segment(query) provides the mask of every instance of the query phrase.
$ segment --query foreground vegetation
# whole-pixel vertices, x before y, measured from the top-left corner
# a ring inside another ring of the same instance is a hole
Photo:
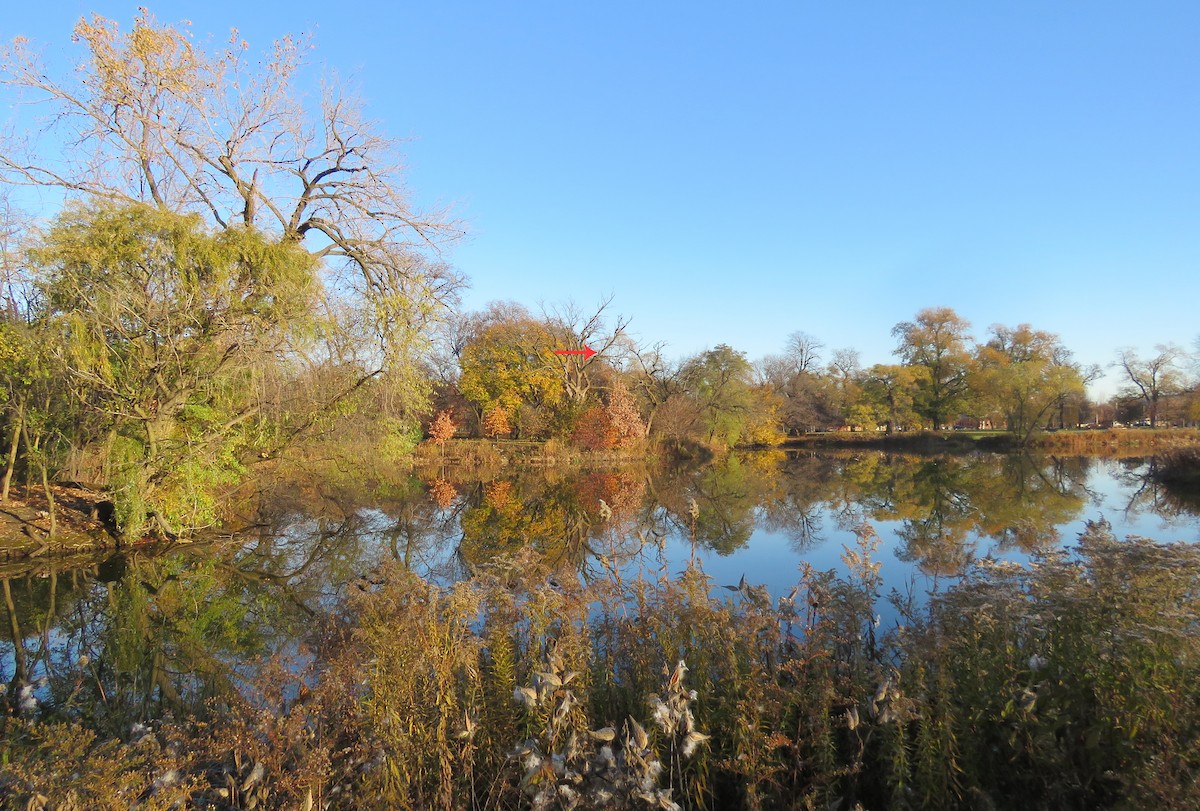
[[[20,808],[484,808],[1081,808],[1195,805],[1200,765],[1199,547],[1114,539],[1104,526],[1091,526],[1074,552],[1043,555],[1027,568],[986,561],[926,604],[893,595],[894,609],[881,608],[875,534],[865,525],[845,555],[849,577],[804,570],[795,591],[778,599],[749,584],[719,589],[695,566],[673,575],[651,546],[634,562],[583,583],[527,554],[482,565],[465,581],[438,587],[396,566],[378,571],[328,614],[298,658],[277,659],[264,678],[237,691],[223,691],[185,717],[180,694],[160,705],[175,709],[148,718],[137,694],[163,686],[111,683],[100,663],[77,658],[76,673],[33,690],[14,685],[15,714],[3,721],[3,803]],[[132,599],[141,588],[186,595],[190,575],[160,571],[118,590],[116,600]],[[899,617],[891,629],[877,618],[881,610]]]

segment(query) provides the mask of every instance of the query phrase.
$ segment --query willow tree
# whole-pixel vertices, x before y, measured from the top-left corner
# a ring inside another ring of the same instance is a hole
[[[390,375],[420,404],[413,371],[426,347],[428,328],[453,301],[463,281],[440,258],[440,249],[461,233],[443,211],[421,211],[407,193],[398,142],[379,133],[363,115],[359,99],[336,82],[319,83],[305,73],[306,40],[284,36],[261,59],[234,30],[225,46],[207,49],[197,46],[185,28],[161,24],[143,10],[125,34],[114,22],[98,16],[78,22],[73,37],[86,51],[75,70],[56,74],[45,69],[27,42],[18,39],[0,53],[0,83],[7,87],[9,99],[45,113],[40,128],[30,119],[27,134],[0,139],[0,182],[55,189],[68,196],[122,204],[143,203],[163,211],[198,213],[218,228],[254,228],[282,242],[301,245],[323,263],[327,296],[345,296],[357,306],[332,308],[353,326],[355,356],[345,360]]]
[[[1024,444],[1068,396],[1082,396],[1085,390],[1086,375],[1056,335],[1031,328],[1027,323],[1014,328],[998,325],[991,326],[992,337],[976,350],[975,388],[981,401],[1003,414],[1007,429]]]
[[[313,313],[316,261],[292,243],[280,243],[245,225],[209,231],[197,215],[179,215],[144,205],[87,207],[68,206],[30,255],[43,303],[39,317],[57,356],[58,365],[80,404],[101,418],[108,431],[106,462],[123,532],[137,534],[150,510],[172,531],[200,526],[214,519],[213,488],[236,478],[240,469],[237,447],[258,411],[256,379],[266,362],[285,351]]]
[[[756,423],[756,409],[762,405],[762,398],[756,397],[752,385],[752,367],[743,353],[721,344],[686,361],[684,373],[691,394],[698,404],[707,433],[707,441],[727,449],[750,439],[751,426]]]

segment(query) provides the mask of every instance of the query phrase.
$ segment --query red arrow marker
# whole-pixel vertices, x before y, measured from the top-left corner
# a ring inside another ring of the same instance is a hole
[[[598,353],[596,351],[585,345],[582,350],[555,350],[553,354],[564,355],[582,355],[585,361]]]

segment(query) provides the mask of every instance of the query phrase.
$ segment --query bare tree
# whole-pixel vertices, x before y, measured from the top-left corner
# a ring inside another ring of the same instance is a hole
[[[793,365],[796,373],[815,373],[819,368],[821,358],[820,351],[824,348],[824,344],[814,337],[802,331],[798,331],[793,333],[788,337],[785,350],[785,355]]]
[[[14,320],[20,318],[25,313],[31,291],[28,278],[20,254],[23,237],[32,229],[32,218],[12,204],[8,190],[0,187],[0,318]]]
[[[1115,365],[1120,367],[1131,386],[1125,390],[1128,396],[1144,401],[1151,427],[1156,427],[1160,400],[1164,397],[1180,390],[1182,382],[1177,362],[1185,354],[1181,348],[1173,344],[1160,344],[1155,347],[1157,354],[1147,359],[1140,358],[1132,348],[1120,349]]]
[[[658,427],[660,414],[671,412],[673,403],[682,400],[687,390],[683,362],[668,360],[663,353],[664,345],[660,343],[650,348],[634,348],[632,354],[631,387],[641,401],[646,416],[645,423],[647,435],[652,435]],[[692,409],[695,419],[699,418],[698,410]]]
[[[552,309],[545,317],[550,329],[563,343],[558,349],[571,350],[591,350],[592,354],[561,354],[553,356],[561,366],[567,398],[581,403],[596,384],[596,373],[603,364],[618,360],[616,356],[619,349],[624,356],[630,345],[625,339],[629,321],[627,317],[617,315],[610,326],[607,322],[606,313],[614,298],[611,294],[600,302],[595,309],[589,312],[572,302]]]
[[[334,80],[327,82],[314,102],[306,98],[299,81],[309,43],[303,38],[284,37],[259,61],[235,29],[226,46],[205,53],[182,28],[161,24],[143,10],[128,33],[122,34],[115,23],[97,15],[76,25],[75,38],[88,50],[76,71],[58,79],[48,74],[26,41],[18,39],[0,53],[0,80],[16,100],[46,112],[42,128],[31,137],[8,136],[0,140],[0,182],[56,189],[75,197],[96,197],[117,202],[148,202],[163,210],[202,212],[218,227],[251,226],[299,243],[325,262],[328,290],[366,302],[382,361],[407,362],[431,320],[454,300],[463,280],[439,259],[438,251],[462,233],[443,211],[425,212],[414,207],[406,190],[397,141],[380,134],[363,115],[359,99]]]

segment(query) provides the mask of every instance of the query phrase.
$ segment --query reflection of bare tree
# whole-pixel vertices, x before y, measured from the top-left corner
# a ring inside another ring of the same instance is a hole
[[[802,551],[814,547],[822,541],[822,516],[829,504],[830,484],[838,475],[831,457],[809,454],[788,456],[781,467],[777,487],[771,491],[761,507],[761,524],[767,530],[786,534],[795,550]]]
[[[4,600],[9,622],[9,631],[13,647],[14,669],[14,675],[10,685],[9,693],[15,699],[21,685],[28,684],[28,673],[27,656],[24,643],[24,637],[22,633],[9,579],[5,577],[2,582]]]
[[[1158,472],[1158,460],[1154,457],[1145,458],[1133,457],[1120,460],[1116,477],[1120,483],[1129,489],[1129,494],[1124,505],[1121,509],[1127,520],[1145,514],[1154,514],[1167,518],[1200,514],[1200,497],[1183,489],[1173,488],[1159,479]]]
[[[1080,496],[1093,506],[1100,506],[1103,501],[1103,495],[1088,486],[1088,480],[1095,466],[1091,457],[1050,457],[1044,460],[1046,476],[1060,492],[1071,492]]]

